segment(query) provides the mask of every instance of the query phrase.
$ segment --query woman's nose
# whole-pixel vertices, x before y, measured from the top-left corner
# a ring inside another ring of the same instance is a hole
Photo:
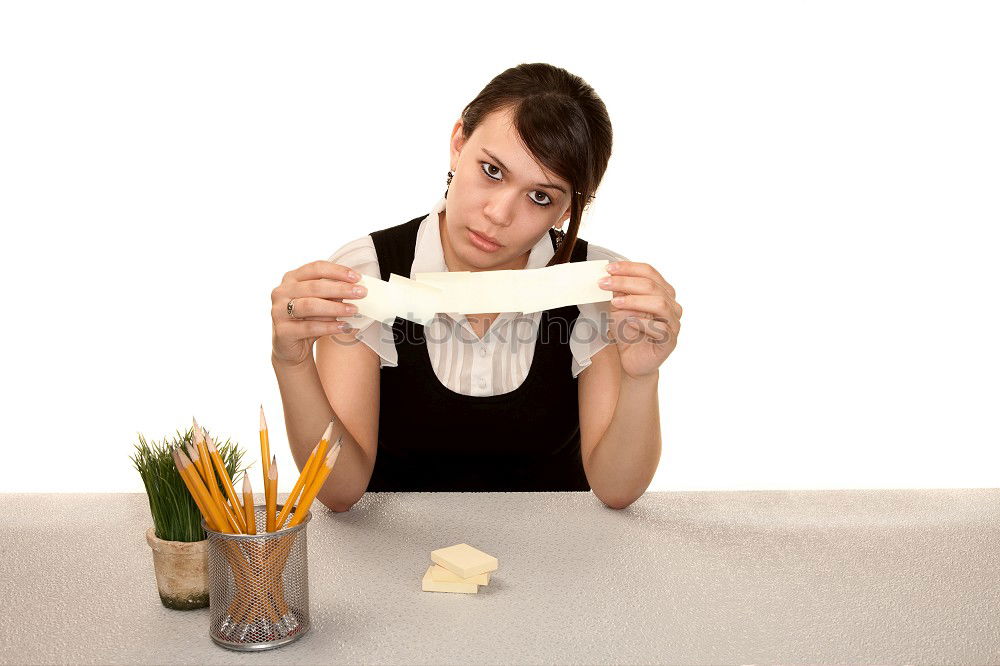
[[[516,205],[516,193],[506,194],[498,194],[491,195],[484,209],[484,213],[489,220],[494,224],[498,226],[505,227],[509,225],[513,219]]]

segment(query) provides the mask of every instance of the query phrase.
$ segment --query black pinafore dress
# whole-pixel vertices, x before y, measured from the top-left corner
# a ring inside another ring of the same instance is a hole
[[[580,310],[575,304],[542,311],[532,363],[522,384],[508,393],[490,396],[471,396],[455,392],[440,382],[433,369],[425,342],[424,326],[396,316],[392,328],[398,359],[397,367],[383,367],[380,372],[380,410],[376,459],[367,491],[590,491],[581,458],[577,382],[571,371],[570,334]],[[371,233],[383,280],[388,281],[392,272],[409,278],[414,256],[418,227],[426,215]],[[577,238],[570,261],[586,261],[587,241]],[[549,231],[555,246],[555,234]]]

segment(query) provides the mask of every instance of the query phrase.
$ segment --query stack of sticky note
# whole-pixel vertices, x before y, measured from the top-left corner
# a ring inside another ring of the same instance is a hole
[[[436,592],[477,593],[479,585],[489,585],[489,573],[498,569],[498,559],[467,544],[462,543],[432,551],[431,556],[432,563],[422,578],[422,590]]]

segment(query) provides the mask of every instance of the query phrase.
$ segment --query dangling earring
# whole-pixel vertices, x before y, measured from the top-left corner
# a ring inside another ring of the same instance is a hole
[[[565,231],[557,228],[552,228],[556,236],[556,251],[562,243],[564,239],[565,235]]]
[[[454,175],[455,175],[450,169],[448,172],[448,176],[446,182],[447,188],[446,186],[446,191],[444,195],[445,198],[447,198],[448,190],[449,187]]]

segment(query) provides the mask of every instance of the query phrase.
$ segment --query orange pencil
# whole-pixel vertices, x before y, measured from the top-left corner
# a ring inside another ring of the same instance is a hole
[[[228,533],[233,533],[221,510],[211,499],[207,490],[195,471],[196,465],[182,452],[178,451],[178,457],[182,464],[181,470],[182,477],[186,475],[189,486],[194,488],[194,496],[199,497],[201,501],[205,506],[212,518],[213,528],[217,531]]]
[[[304,492],[289,523],[289,528],[297,525],[303,521],[308,514],[312,502],[322,487],[337,460],[342,447],[342,436],[340,436],[321,464],[317,465],[317,473],[313,482]],[[268,557],[268,561],[278,560],[278,570],[282,569],[296,535],[291,535],[291,538],[284,539],[277,548],[276,552]]]
[[[276,529],[282,529],[287,518],[300,492],[308,485],[308,481],[312,478],[317,465],[317,461],[322,459],[326,452],[326,447],[332,434],[334,423],[331,421],[320,440],[311,453],[284,505],[276,521]]]
[[[175,448],[171,454],[178,472],[199,510],[207,525],[212,529],[218,531],[213,516],[192,483],[179,457],[179,453]]]
[[[253,494],[250,481],[248,475],[244,471],[243,480],[243,499],[244,517],[247,527],[247,534],[256,535],[255,511]]]
[[[217,506],[225,519],[225,523],[232,528],[232,533],[242,533],[238,523],[231,511],[222,498],[221,494],[218,489],[218,484],[210,467],[202,465],[206,476],[202,479],[204,483],[212,504]],[[204,462],[197,448],[191,445],[187,445],[191,461],[196,470],[199,466],[199,462]]]
[[[201,459],[203,469],[206,476],[206,483],[211,470],[211,463],[205,441],[207,433],[200,426],[194,439],[194,443]],[[212,474],[212,478],[215,479],[214,474]]]
[[[332,435],[332,428],[335,421],[331,421],[327,429],[330,434],[325,434],[324,438],[321,439],[319,449],[317,453],[317,463],[324,460],[329,448],[329,440]],[[305,488],[310,487],[314,479],[319,468],[319,464],[314,464],[313,468],[310,470],[309,475],[306,479],[305,484]]]
[[[206,479],[206,475],[198,448],[190,443],[183,447],[188,459],[192,464],[192,472],[197,475],[202,482],[206,484],[206,492],[208,487]]]
[[[223,507],[229,522],[234,529],[234,533],[244,533],[233,511],[227,504],[219,488],[219,481],[213,468],[213,464],[210,457],[207,445],[207,439],[208,435],[202,430],[202,436],[199,446],[199,452],[207,473],[206,483],[213,498],[219,505]]]
[[[288,526],[294,526],[300,523],[308,513],[310,505],[322,487],[324,482],[332,470],[340,453],[342,446],[342,436],[340,436],[321,465],[319,465],[314,479],[311,485],[303,494]]]
[[[203,480],[205,479],[204,475],[208,473],[205,468],[205,463],[207,458],[204,454],[208,452],[204,449],[204,441],[206,433],[202,427],[196,423],[193,418],[195,424],[192,443],[198,452],[201,459],[201,461],[198,465],[199,470],[203,475]]]
[[[186,452],[189,459],[195,466],[195,471],[198,473],[202,480],[207,482],[207,475],[200,453],[200,449],[197,444],[197,439],[201,436],[200,431],[197,430],[194,437],[196,441],[186,445]]]
[[[224,464],[211,436],[206,436],[205,440],[207,448],[216,472],[221,480],[227,496],[232,506],[233,513],[237,520],[243,533],[247,532],[247,526],[245,522],[243,510]]]
[[[261,451],[262,469],[264,483],[266,492],[268,478],[269,467],[271,456],[269,449],[269,444],[268,431],[262,405],[260,406],[259,429],[259,434]]]
[[[276,458],[276,456],[269,467],[268,475],[266,499],[266,531],[271,532],[275,531],[276,506],[276,493],[278,472]]]
[[[212,470],[217,457],[221,464],[221,457],[217,454],[212,456],[212,450],[217,450],[211,438],[193,417],[194,437],[194,448],[198,453],[197,458],[189,453],[189,457],[194,461],[197,460],[196,468],[201,473],[203,481],[210,490],[210,494],[219,501],[226,510],[231,522],[234,521],[241,528],[241,533],[246,531],[242,519],[242,509],[237,501],[231,509],[217,489],[219,484],[215,481],[216,477]],[[228,476],[228,471],[220,475],[227,492],[232,486]],[[233,491],[230,502],[236,491]],[[221,468],[224,472],[225,468],[222,464]],[[214,487],[215,491],[211,491]]]

